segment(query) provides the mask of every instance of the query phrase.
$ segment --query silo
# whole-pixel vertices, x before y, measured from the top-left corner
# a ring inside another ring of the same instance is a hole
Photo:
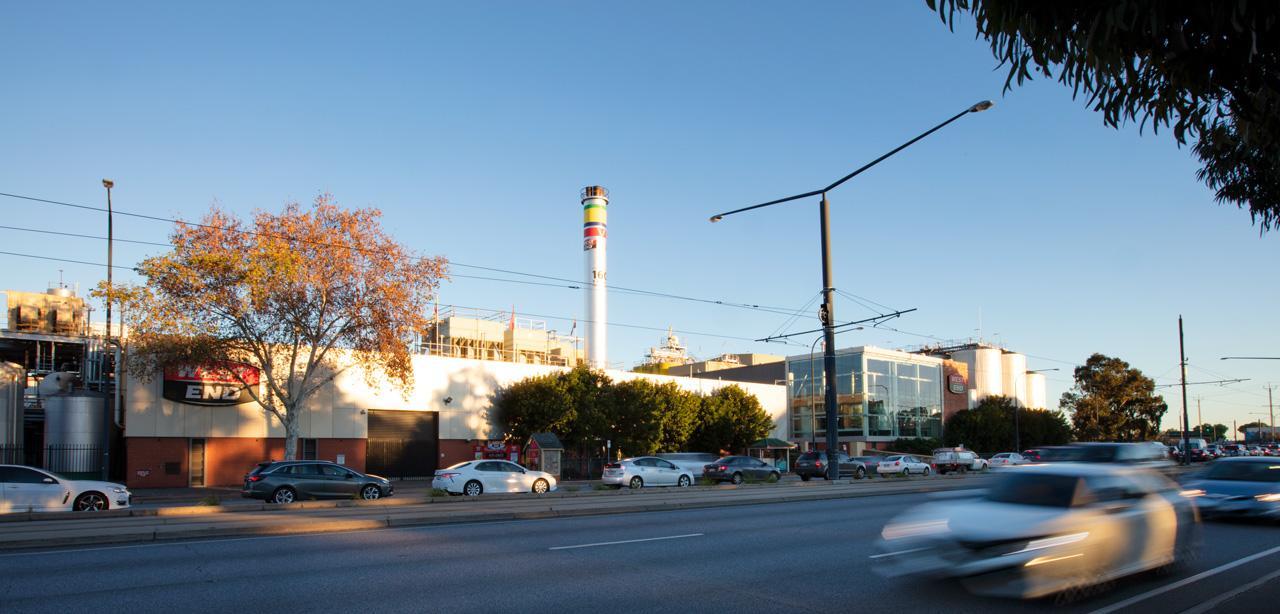
[[[977,390],[979,399],[991,396],[1004,395],[1003,382],[1001,374],[1002,370],[1001,350],[994,348],[980,348],[975,350],[972,380],[974,383],[973,387]]]
[[[23,445],[24,399],[23,400],[26,376],[25,371],[21,365],[8,362],[0,362],[0,447]],[[6,462],[4,456],[0,456],[0,462]]]
[[[99,471],[101,465],[101,447],[104,442],[104,429],[106,425],[106,400],[103,394],[85,391],[74,391],[48,396],[43,401],[45,416],[44,441],[47,451],[46,467],[55,471],[74,473]]]
[[[1015,400],[1019,406],[1027,407],[1026,384],[1026,356],[1018,353],[1008,352],[1001,355],[1002,379],[1002,385],[1005,396]]]
[[[1027,400],[1026,407],[1035,409],[1047,409],[1046,379],[1044,374],[1036,372],[1028,372],[1026,375],[1026,388]]]
[[[580,199],[583,210],[584,227],[583,232],[583,245],[585,264],[585,297],[587,318],[586,335],[587,363],[593,367],[602,369],[607,367],[607,260],[606,255],[608,190],[600,186],[587,186],[580,191]]]

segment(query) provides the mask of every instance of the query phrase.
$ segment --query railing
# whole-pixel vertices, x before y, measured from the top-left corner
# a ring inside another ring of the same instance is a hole
[[[69,477],[92,477],[100,475],[102,466],[102,449],[100,445],[82,444],[66,444],[29,448],[18,445],[0,445],[0,464],[16,464],[36,467],[63,474]]]

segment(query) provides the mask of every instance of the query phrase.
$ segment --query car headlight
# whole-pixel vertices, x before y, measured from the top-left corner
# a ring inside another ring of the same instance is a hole
[[[1258,495],[1254,497],[1257,501],[1264,502],[1280,502],[1280,493],[1271,493],[1269,494]]]
[[[123,487],[115,487],[111,489],[115,493],[122,494],[127,492],[127,489]]]

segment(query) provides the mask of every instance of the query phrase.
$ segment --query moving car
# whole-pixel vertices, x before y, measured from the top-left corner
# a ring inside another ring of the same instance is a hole
[[[985,459],[980,458],[976,453],[962,448],[941,448],[933,450],[933,465],[939,473],[944,475],[949,472],[956,472],[981,471],[989,468],[989,462]]]
[[[71,511],[83,511],[87,512],[129,508],[131,494],[123,484],[86,480],[72,480],[51,471],[20,465],[0,465],[0,513]]]
[[[458,463],[446,469],[436,471],[432,484],[433,488],[443,490],[453,495],[478,496],[486,492],[493,493],[507,493],[528,492],[539,494],[557,490],[557,479],[549,473],[527,469],[518,464],[503,460],[474,460]]]
[[[912,473],[916,473],[925,476],[931,475],[932,469],[929,464],[924,463],[914,456],[906,455],[887,456],[882,460],[877,467],[877,472],[881,475],[896,475],[907,476]]]
[[[748,479],[764,480],[769,479],[778,480],[781,476],[776,467],[759,459],[745,456],[725,456],[704,467],[703,476],[715,482],[728,481],[734,484],[739,484]]]
[[[386,478],[361,472],[329,461],[270,461],[260,463],[244,477],[241,496],[245,498],[261,499],[271,503],[289,503],[310,498],[358,498],[366,500],[373,500],[394,495],[394,488]]]
[[[1005,452],[993,455],[989,462],[991,467],[1005,467],[1021,465],[1031,462],[1021,455],[1015,452]]]
[[[1089,443],[1079,443],[1068,446],[1065,460],[1080,462],[1118,463],[1163,465],[1169,462],[1162,449],[1158,448],[1147,443],[1129,443],[1091,442]]]
[[[602,480],[605,485],[620,488],[625,485],[634,490],[647,486],[670,486],[689,487],[693,482],[693,476],[691,472],[661,458],[649,456],[645,457],[628,458],[605,466]]]
[[[1192,555],[1199,544],[1199,519],[1191,499],[1180,495],[1176,485],[1153,469],[1141,466],[1077,463],[1017,466],[1004,471],[986,494],[966,499],[937,500],[906,511],[885,526],[878,544],[877,571],[888,576],[916,576],[959,579],[969,590],[980,594],[1031,599],[1073,590],[1184,561]]]
[[[1247,516],[1267,518],[1280,518],[1280,462],[1267,458],[1245,457],[1233,457],[1218,460],[1210,465],[1201,473],[1185,483],[1185,496],[1194,497],[1202,514],[1207,517],[1226,516]]]
[[[803,481],[808,481],[813,478],[827,479],[828,463],[826,451],[809,451],[802,454],[797,458],[794,471]],[[879,461],[878,457],[867,456],[851,457],[841,451],[837,455],[840,477],[849,477],[855,479],[862,479],[873,474]]]
[[[657,457],[670,462],[680,468],[688,471],[695,479],[702,476],[702,471],[706,464],[713,462],[719,458],[717,454],[690,452],[676,452],[674,453],[661,453],[656,455]]]

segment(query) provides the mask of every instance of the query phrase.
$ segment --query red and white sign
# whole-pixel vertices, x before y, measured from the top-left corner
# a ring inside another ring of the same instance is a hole
[[[165,399],[186,404],[214,406],[224,406],[237,405],[252,402],[252,397],[248,391],[249,386],[258,386],[260,379],[260,372],[258,368],[251,365],[240,363],[225,363],[210,365],[189,365],[166,368],[164,374],[162,395]]]

